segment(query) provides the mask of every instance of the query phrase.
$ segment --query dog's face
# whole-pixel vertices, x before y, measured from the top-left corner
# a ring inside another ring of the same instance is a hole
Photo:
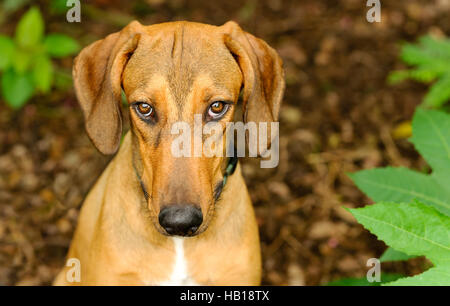
[[[121,90],[123,89],[128,101],[132,134],[133,166],[148,196],[147,205],[156,228],[163,234],[189,236],[200,233],[206,229],[212,217],[216,202],[220,199],[227,160],[226,154],[227,142],[225,135],[226,123],[233,120],[241,88],[245,89],[243,95],[244,121],[269,122],[276,120],[284,87],[281,61],[275,51],[262,41],[241,30],[237,24],[230,22],[220,27],[188,22],[166,23],[144,27],[135,21],[121,31],[112,35],[85,48],[77,58],[74,68],[74,78],[77,95],[85,115],[88,134],[99,150],[106,154],[114,153],[119,145],[122,127],[121,118]],[[221,145],[221,153],[211,157],[204,154],[211,144],[206,144],[209,135]],[[187,133],[185,140],[190,140],[187,153],[180,157],[175,151],[189,143],[177,144],[181,133]],[[196,126],[216,123],[215,127],[210,135],[195,134]],[[181,122],[190,129],[181,130],[174,128]],[[196,153],[195,145],[202,147],[204,152]]]

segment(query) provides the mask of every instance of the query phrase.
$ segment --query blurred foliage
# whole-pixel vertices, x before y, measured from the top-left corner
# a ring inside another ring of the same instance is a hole
[[[7,104],[14,109],[19,109],[36,93],[48,93],[54,83],[56,73],[51,58],[62,58],[77,53],[80,47],[76,40],[63,34],[55,33],[45,35],[45,25],[40,10],[36,7],[31,7],[20,19],[16,27],[15,34],[13,38],[4,35],[0,35],[0,56],[1,90],[2,94]]]
[[[7,19],[8,16],[13,13],[17,11],[27,4],[31,0],[4,0],[0,5],[0,24]]]
[[[68,8],[67,4],[67,0],[52,0],[50,3],[50,10],[55,14],[64,14],[66,13]]]
[[[430,36],[425,36],[420,38],[418,44],[406,44],[402,47],[401,58],[406,64],[413,66],[413,68],[408,70],[400,70],[391,72],[387,80],[393,84],[409,79],[424,83],[429,83],[434,82],[429,91],[424,98],[423,105],[428,107],[437,108],[441,108],[444,104],[450,100],[450,39],[437,39]]]

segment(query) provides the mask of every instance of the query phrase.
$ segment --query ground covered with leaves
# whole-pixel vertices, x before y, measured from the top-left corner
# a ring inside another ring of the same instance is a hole
[[[369,258],[380,257],[386,246],[366,231],[343,207],[359,207],[372,202],[359,191],[346,174],[362,169],[385,166],[404,166],[421,171],[428,168],[405,137],[394,137],[397,125],[410,118],[426,91],[425,86],[410,81],[393,87],[385,81],[390,71],[404,67],[397,58],[401,41],[414,41],[423,34],[441,36],[450,34],[449,2],[445,0],[382,1],[382,23],[367,23],[365,1],[354,0],[340,1],[206,1],[163,0],[117,1],[95,0],[84,4],[81,24],[67,24],[64,15],[50,5],[50,1],[38,1],[49,31],[64,33],[76,38],[83,46],[121,28],[131,20],[137,19],[146,24],[182,19],[220,25],[231,19],[238,21],[244,29],[264,39],[279,52],[285,63],[287,87],[280,120],[280,163],[276,169],[261,169],[257,160],[242,160],[244,174],[259,222],[263,256],[263,283],[271,285],[320,285],[339,278],[364,276],[367,270],[366,263]],[[48,95],[37,96],[20,111],[12,111],[0,100],[0,285],[44,285],[50,283],[61,266],[76,225],[79,209],[85,195],[110,159],[98,153],[85,134],[82,115],[72,88],[54,90]],[[407,262],[383,264],[383,271],[412,275],[421,271],[429,264],[422,259],[414,259]],[[15,24],[23,11],[18,11],[2,21],[2,34],[13,34]],[[72,58],[56,61],[59,70],[70,72]]]

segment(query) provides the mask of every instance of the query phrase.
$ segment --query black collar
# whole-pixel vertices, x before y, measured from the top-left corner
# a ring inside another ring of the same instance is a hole
[[[234,156],[229,158],[228,161],[225,171],[224,176],[223,174],[222,188],[224,188],[228,179],[228,177],[232,175],[234,173],[238,163],[238,158],[236,152],[235,152]],[[134,159],[133,162],[133,167],[134,169],[139,182],[146,201],[148,201],[149,197],[149,195],[145,187],[141,177],[138,172],[134,162]]]
[[[237,166],[238,160],[237,154],[235,152],[234,156],[229,158],[228,161],[226,169],[223,177],[223,181],[222,188],[226,185],[227,180],[229,176],[231,176],[234,172]]]
[[[147,202],[149,198],[149,195],[143,183],[142,179],[137,170],[134,163],[134,159],[133,161],[133,167],[135,171],[135,173],[139,182],[143,193],[146,200]]]

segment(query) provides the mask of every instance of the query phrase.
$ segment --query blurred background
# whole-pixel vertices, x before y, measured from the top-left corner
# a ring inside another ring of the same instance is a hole
[[[166,0],[103,0],[81,1],[81,23],[68,23],[66,1],[2,0],[0,4],[0,71],[1,81],[0,116],[0,285],[48,285],[63,265],[83,198],[111,158],[100,154],[85,135],[83,118],[72,89],[71,68],[73,59],[82,47],[120,29],[135,18],[145,25],[176,20],[186,20],[219,25],[234,19],[247,31],[263,39],[276,49],[284,60],[287,86],[280,121],[280,163],[276,169],[261,169],[257,160],[242,160],[243,171],[257,215],[262,243],[263,263],[263,285],[321,285],[337,279],[365,276],[367,259],[381,256],[386,246],[365,230],[342,207],[359,207],[372,202],[359,191],[346,174],[362,169],[390,165],[422,169],[426,166],[407,139],[410,135],[409,121],[428,90],[428,85],[412,81],[391,84],[388,80],[391,71],[408,67],[399,59],[403,42],[415,43],[423,34],[442,39],[450,33],[450,0],[381,1],[381,23],[368,23],[366,1],[358,0],[334,1],[254,0],[232,1]],[[422,257],[405,262],[383,263],[383,272],[410,275],[420,272],[427,263]]]

